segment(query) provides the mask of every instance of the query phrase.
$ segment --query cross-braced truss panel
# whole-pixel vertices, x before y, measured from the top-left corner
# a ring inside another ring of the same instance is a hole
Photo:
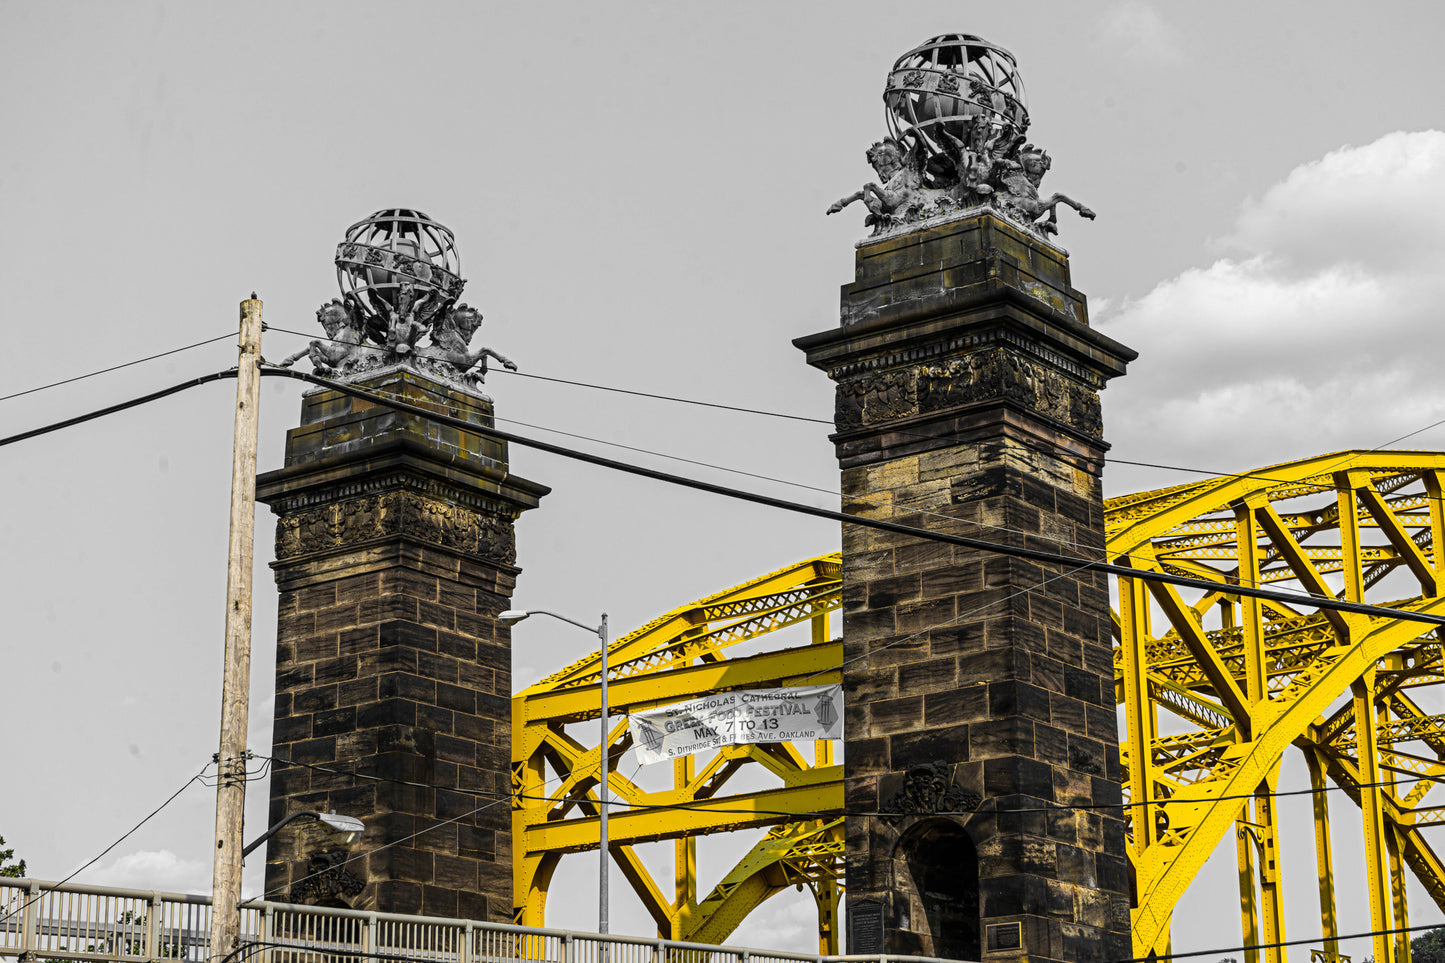
[[[1441,506],[1445,453],[1350,451],[1108,500],[1105,506],[1109,559],[1122,565],[1210,580],[1219,586],[1206,592],[1128,578],[1115,580],[1116,694],[1127,720],[1120,744],[1130,827],[1128,842],[1135,883],[1133,928],[1136,956],[1167,948],[1172,910],[1206,860],[1232,838],[1240,868],[1243,936],[1247,944],[1285,941],[1274,793],[1284,752],[1301,751],[1311,776],[1325,960],[1337,960],[1329,807],[1331,795],[1362,807],[1373,930],[1407,925],[1403,877],[1407,867],[1445,910],[1445,870],[1421,830],[1445,822],[1445,806],[1429,792],[1445,774],[1445,716],[1422,706],[1426,688],[1445,680],[1442,646],[1429,626],[1387,617],[1319,610],[1309,595],[1445,615],[1445,578],[1435,548],[1445,537]],[[818,743],[809,757],[791,745],[730,747],[707,758],[675,761],[671,788],[646,792],[612,767],[609,788],[620,804],[611,819],[612,856],[666,937],[721,942],[757,905],[788,886],[807,886],[818,900],[820,951],[838,952],[837,905],[842,886],[842,774],[830,743]],[[841,603],[841,562],[837,554],[810,559],[674,610],[611,644],[608,687],[616,712],[685,700],[713,690],[838,681],[842,644],[828,637],[826,615]],[[598,745],[566,727],[598,717],[598,655],[594,653],[515,696],[513,720],[515,888],[518,921],[541,926],[548,882],[562,854],[597,848]],[[697,892],[695,839],[704,833],[766,830],[708,894]],[[738,656],[725,649],[807,620],[813,627],[813,644]],[[634,849],[640,842],[673,842],[673,886],[666,896]],[[1243,583],[1293,592],[1299,601],[1260,601],[1230,591]],[[1375,957],[1408,961],[1408,935],[1376,938]],[[623,723],[606,740],[612,762],[631,746]],[[735,792],[748,770],[767,776],[769,789]],[[1283,950],[1263,950],[1270,963],[1283,963]]]

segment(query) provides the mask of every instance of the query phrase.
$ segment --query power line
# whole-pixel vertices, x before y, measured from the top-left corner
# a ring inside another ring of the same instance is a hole
[[[654,393],[614,386],[546,376],[504,369],[492,369],[507,375],[689,405],[741,412],[776,418],[836,427],[835,422],[831,420],[769,410],[726,405],[689,398]],[[1104,462],[1228,478],[1253,479],[1330,490],[1338,489],[1337,485],[1274,477],[1254,472],[1231,472],[1125,459],[1105,456]],[[267,328],[283,333],[378,351],[384,350],[379,346],[311,335],[289,329]],[[1376,451],[1445,423],[1443,419],[1367,450]],[[925,440],[945,439],[948,435],[893,428],[895,434]]]
[[[1432,775],[1370,783],[1357,783],[1352,786],[1330,785],[1319,788],[1224,795],[1202,800],[1166,798],[1138,802],[1098,803],[1071,805],[1056,803],[1044,806],[988,810],[997,813],[1040,813],[1070,811],[1119,810],[1177,804],[1197,805],[1208,802],[1288,797],[1354,789],[1381,788],[1420,782],[1442,783],[1441,779]],[[600,800],[587,797],[555,797],[519,792],[504,793],[492,790],[462,788],[363,773],[354,770],[301,762],[274,755],[261,757],[282,765],[377,782],[382,782],[414,788],[438,790],[485,798],[596,805],[602,804]],[[606,806],[627,806],[629,813],[676,810],[717,814],[736,814],[739,810],[726,808],[709,808],[707,799],[691,803],[650,803],[638,805],[622,799],[608,799]],[[840,810],[824,812],[749,809],[751,813],[799,818],[822,818],[833,815],[876,816],[894,816],[902,814],[879,810]],[[930,815],[970,816],[978,810],[938,811]]]
[[[831,421],[811,417],[704,401],[578,381],[508,370],[504,369],[489,369],[488,374],[498,371],[512,376],[581,387],[628,395],[716,409],[819,424],[832,425]],[[380,346],[310,335],[287,329],[270,327],[269,330],[376,351],[385,350]]]
[[[467,813],[442,821],[418,831],[406,837],[385,844],[348,858],[338,865],[344,865],[402,843],[434,830],[469,817],[510,800],[511,796],[502,796]],[[386,777],[369,776],[358,773],[295,762],[280,757],[262,756],[266,760],[299,767],[319,769],[330,772],[395,783],[421,788],[445,789],[473,796],[487,794],[480,791],[433,786]],[[292,886],[330,871],[333,867],[292,880]],[[280,888],[263,892],[261,898],[281,892]]]
[[[612,459],[470,422],[343,383],[334,382],[308,373],[265,366],[261,374],[297,379],[471,432],[489,434],[511,443],[620,472],[764,506],[842,523],[1063,567],[1077,566],[1120,577],[1178,585],[1209,592],[1220,592],[1220,582],[1070,556],[1019,546],[1012,546],[964,536],[934,532],[885,520],[853,515],[729,487]],[[1445,625],[1445,617],[1404,609],[1396,609],[1321,596],[1264,589],[1235,583],[1227,584],[1227,593],[1348,613],[1395,619],[1439,626]]]
[[[1173,953],[1160,953],[1128,959],[1109,961],[1109,963],[1156,963],[1163,960],[1179,959],[1328,942],[1336,942],[1440,929],[1443,924],[1433,923],[1341,935],[1322,934],[1318,937],[1270,943],[1256,943],[1215,949]],[[358,954],[356,949],[319,946],[308,943],[295,943],[261,940],[249,941],[229,954],[221,963],[233,963],[233,958],[244,951],[249,955],[263,948],[294,949],[321,955],[354,957]],[[393,963],[424,963],[435,956],[379,953],[368,950],[365,958]],[[598,940],[604,942],[609,938],[607,934],[597,934]],[[835,957],[820,957],[826,961]]]
[[[652,456],[801,489],[840,498],[840,491],[693,459],[645,448],[507,418],[495,417],[494,421],[540,430],[554,434]],[[1049,541],[1076,549],[1081,547],[1078,540],[1062,538],[1038,532],[1029,532],[990,524],[974,519],[963,519],[924,509],[916,509],[918,514],[966,524],[979,528]],[[849,497],[882,508],[883,502],[857,495]],[[1119,557],[1135,557],[1127,552]],[[1251,585],[1264,583],[1251,580]]]
[[[0,923],[5,922],[31,905],[44,895],[57,889],[84,871],[92,866],[164,809],[192,784],[200,780],[202,775],[209,766],[209,763],[184,783],[164,801],[134,826],[123,834],[93,858],[63,879],[41,890],[28,901],[0,918]]]
[[[838,491],[666,453],[658,451],[508,418],[495,417],[495,421],[520,426],[661,458],[834,496],[842,497]],[[764,410],[721,405],[695,400],[512,371],[503,368],[498,370],[511,375],[663,400],[809,422],[832,426],[832,421]],[[1078,548],[1076,541],[1038,533],[1029,533],[972,520],[953,519],[935,512],[920,510],[920,514],[930,515],[955,521],[964,521],[977,527],[1039,538]],[[339,339],[319,338],[336,343],[378,351],[381,347]],[[269,330],[306,337],[300,332],[268,326]]]
[[[0,396],[1,402],[79,381],[174,354],[234,337],[238,334],[235,330],[219,336],[131,361],[115,365],[47,384]]]
[[[1111,961],[1111,963],[1155,963],[1160,960],[1179,959],[1261,949],[1278,948],[1321,942],[1352,940],[1442,928],[1440,923],[1434,923],[1342,935],[1327,936],[1322,934],[1318,939],[1314,938],[1257,944],[1249,944],[1233,947],[1177,953],[1161,953],[1124,960]]]
[[[484,426],[358,388],[305,373],[264,364],[260,374],[301,380],[466,430],[488,434],[511,443],[620,472],[764,506],[829,520],[1046,564],[1087,569],[1126,578],[1178,585],[1211,593],[1221,590],[1221,583],[1149,569],[1131,567],[922,529],[885,520],[857,516],[729,487],[640,466]],[[1439,626],[1445,625],[1445,616],[1347,601],[1329,597],[1263,589],[1236,583],[1226,583],[1229,594],[1350,613]],[[199,377],[134,399],[45,426],[0,439],[2,447],[154,401],[203,384],[237,376],[235,368]]]
[[[833,490],[666,453],[498,416],[495,420],[626,450],[830,495],[841,495]],[[720,405],[703,401],[571,380],[497,369],[503,373],[540,380],[693,405],[718,408],[833,426],[833,421],[766,410]],[[1244,473],[1222,472],[1180,466],[1105,457],[1105,462],[1186,472],[1226,478],[1252,479],[1305,486],[1322,490],[1339,490],[1339,485],[1280,478],[1249,472]],[[982,528],[1039,538],[1076,548],[1080,547],[1076,541],[1038,533],[1027,533],[974,520],[962,520],[925,510],[919,510],[920,514],[960,521]],[[947,435],[895,429],[897,434],[927,440],[944,439]],[[1444,419],[1369,450],[1377,451],[1387,445],[1445,423]],[[336,343],[380,351],[381,347],[337,339],[321,338]],[[301,332],[276,328],[271,330],[302,336]],[[1327,470],[1354,459],[1344,459],[1323,470]],[[1250,580],[1250,584],[1263,585],[1262,581]],[[1127,552],[1118,557],[1135,557]],[[872,505],[877,503],[862,497]]]
[[[94,410],[78,416],[6,437],[0,439],[0,447],[23,441],[156,401],[190,388],[237,376],[237,369],[231,369],[202,376],[123,402],[103,408]]]
[[[1083,570],[1088,566],[1079,566],[1048,577],[1038,582],[1014,591],[1000,598],[992,600],[958,615],[946,621],[928,626],[914,633],[868,649],[853,658],[844,660],[835,668],[840,671],[848,666],[868,659],[877,653],[897,645],[901,645],[919,638],[937,629],[954,625],[967,618],[995,606],[1035,591],[1055,581],[1072,576]],[[835,669],[832,668],[816,672],[800,681],[807,682]]]
[[[472,811],[444,820],[404,837],[352,856],[343,861],[318,872],[309,874],[292,881],[291,885],[294,886],[314,877],[322,875],[347,864],[409,841],[435,829],[461,821],[509,800],[509,795],[478,807]],[[281,892],[280,888],[263,892],[262,898]]]
[[[777,477],[760,474],[595,437],[508,418],[496,417],[494,421],[545,431],[550,433],[634,452],[833,496],[842,497],[839,491]],[[1068,539],[1037,532],[1028,532],[989,524],[973,519],[961,519],[925,509],[915,509],[918,514],[972,525],[979,528],[1048,541],[1078,549],[1082,547],[1076,539]],[[1240,478],[1252,478],[1306,486],[1324,490],[1339,490],[1339,486],[1272,478],[1255,474],[1234,474],[1226,473],[1219,477]],[[1231,578],[1256,586],[1267,584],[1264,580],[1243,580],[1236,572]],[[876,506],[883,504],[873,499],[857,495],[849,497]],[[1150,465],[1154,467],[1184,471],[1203,471],[1164,465]],[[1138,557],[1132,553],[1120,553],[1115,557],[1132,559]],[[918,437],[944,437],[935,435],[914,435]],[[1147,465],[1142,462],[1124,462],[1136,465]],[[901,430],[899,434],[916,434]],[[1335,465],[1345,463],[1338,460]]]

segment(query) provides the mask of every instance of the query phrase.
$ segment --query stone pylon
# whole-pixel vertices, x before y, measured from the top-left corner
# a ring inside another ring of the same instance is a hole
[[[846,750],[848,951],[930,955],[957,959],[1104,960],[1130,957],[1124,825],[1120,808],[1120,777],[1106,577],[844,524],[843,529]],[[1103,558],[1104,526],[1100,480],[1105,450],[1098,392],[1136,353],[1089,327],[1084,298],[1071,286],[1066,253],[988,212],[859,245],[855,282],[843,287],[841,327],[794,341],[836,384],[836,444],[846,513],[1093,559]]]
[[[367,833],[347,850],[313,823],[294,823],[268,843],[266,887],[270,899],[501,922],[511,922],[510,630],[494,619],[509,604],[517,575],[513,522],[550,489],[509,473],[506,443],[324,389],[305,396],[300,426],[288,432],[284,468],[259,476],[257,496],[278,514],[275,575],[280,592],[274,754],[294,765],[277,764],[271,773],[271,823],[299,810],[334,811],[363,819]],[[486,427],[493,424],[492,402],[403,369],[362,382],[359,386]]]

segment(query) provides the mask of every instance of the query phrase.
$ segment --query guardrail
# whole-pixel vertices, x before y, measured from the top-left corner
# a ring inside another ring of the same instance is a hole
[[[512,963],[843,963],[944,963],[927,957],[883,955],[827,956],[480,922],[253,901],[241,906],[241,945],[224,960],[209,953],[210,897],[94,886],[64,885],[29,879],[0,879],[0,957],[16,956],[26,963],[54,960],[111,963],[357,963],[373,960],[391,963]]]

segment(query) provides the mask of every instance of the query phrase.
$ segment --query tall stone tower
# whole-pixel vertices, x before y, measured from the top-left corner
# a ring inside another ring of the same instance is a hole
[[[849,953],[921,954],[961,960],[1097,961],[1130,957],[1125,843],[1121,791],[1105,576],[845,524],[843,528],[846,847]],[[1089,327],[1085,300],[1072,286],[1066,253],[1048,240],[1058,202],[1094,214],[1066,198],[1041,199],[1037,188],[1049,158],[1022,140],[1029,121],[1011,54],[974,36],[938,36],[898,60],[885,90],[891,136],[868,153],[882,183],[840,200],[834,211],[862,199],[876,238],[858,245],[855,281],[842,289],[841,326],[793,342],[836,383],[835,443],[846,513],[1089,559],[1103,559],[1102,469],[1105,450],[1098,392],[1136,353]]]
[[[929,955],[966,960],[1012,959],[1086,961],[1127,958],[1129,909],[1122,812],[1104,807],[1121,801],[1106,577],[848,525],[843,526],[847,849],[849,951]],[[1135,353],[1088,327],[1084,300],[1071,286],[1064,253],[987,212],[859,246],[856,282],[843,288],[842,327],[795,341],[836,383],[836,445],[845,511],[924,529],[1102,559],[1104,527],[1100,480],[1105,450],[1097,392]]]
[[[272,770],[270,821],[300,810],[334,811],[364,820],[367,833],[348,850],[316,828],[284,830],[267,845],[266,889],[278,899],[372,910],[511,922],[510,630],[494,618],[509,606],[517,575],[513,522],[549,490],[510,473],[506,443],[326,389],[306,394],[298,427],[288,431],[284,467],[260,476],[256,495],[278,514],[274,571],[280,592],[274,754],[302,765],[279,765]],[[417,212],[391,210],[353,228],[337,256],[347,297],[319,311],[334,342],[317,342],[309,352],[318,373],[485,428],[493,425],[493,405],[476,387],[465,351],[455,351],[457,326],[470,338],[473,311],[453,302],[461,281],[434,249],[431,265],[423,264],[429,236],[442,229]]]

